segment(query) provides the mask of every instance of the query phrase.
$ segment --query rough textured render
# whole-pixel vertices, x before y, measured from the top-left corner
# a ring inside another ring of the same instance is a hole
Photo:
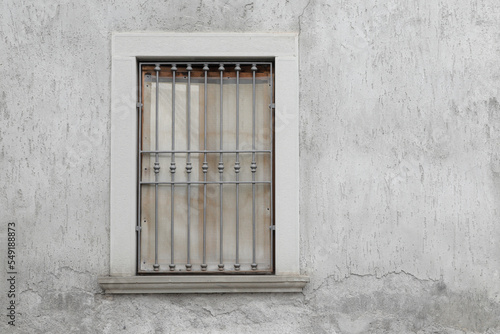
[[[261,1],[130,1],[2,1],[0,8],[0,170],[1,254],[0,306],[6,309],[6,222],[16,222],[18,245],[17,327],[8,327],[5,315],[0,322],[0,333],[189,333],[193,332],[256,333],[500,333],[500,46],[500,7],[497,0]],[[302,294],[176,295],[103,295],[96,278],[109,272],[110,37],[114,31],[222,32],[299,32],[300,70],[301,270],[312,279]]]

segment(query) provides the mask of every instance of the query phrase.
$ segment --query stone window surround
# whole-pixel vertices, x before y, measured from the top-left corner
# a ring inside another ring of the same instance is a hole
[[[114,33],[112,37],[111,118],[110,226],[110,275],[98,278],[99,283],[106,293],[178,293],[265,292],[300,292],[308,281],[308,277],[300,275],[299,257],[299,116],[298,35],[294,33]],[[275,59],[275,69],[275,205],[276,232],[275,241],[275,275],[137,275],[136,233],[135,229],[137,216],[137,191],[136,187],[137,169],[137,95],[138,75],[137,60],[208,59]]]

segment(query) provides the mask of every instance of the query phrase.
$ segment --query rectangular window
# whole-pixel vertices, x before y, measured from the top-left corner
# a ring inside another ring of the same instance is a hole
[[[299,174],[299,86],[298,35],[294,33],[126,33],[112,34],[111,80],[110,231],[109,275],[98,277],[99,284],[106,293],[193,293],[300,292],[310,279],[300,273]],[[194,62],[204,57],[215,59],[251,60],[266,59],[270,62],[239,62],[240,70],[236,71],[236,62],[223,62],[221,99],[221,62]],[[223,167],[221,175],[218,170],[221,152]],[[238,152],[239,174],[234,170]],[[207,173],[202,173],[206,153]],[[170,173],[171,162],[175,162],[175,173]],[[238,207],[236,200],[236,181],[238,181]],[[234,273],[238,275],[216,275],[212,273]],[[253,159],[258,168],[252,173]],[[201,264],[207,264],[206,272],[202,270]],[[187,60],[193,60],[189,71]]]
[[[141,106],[139,119],[138,232],[138,273],[238,273],[265,274],[274,272],[273,163],[273,94],[273,62],[140,62],[139,67],[139,97]]]

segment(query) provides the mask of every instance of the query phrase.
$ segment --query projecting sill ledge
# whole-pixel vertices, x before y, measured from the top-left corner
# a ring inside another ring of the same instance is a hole
[[[291,275],[235,276],[217,276],[211,275],[175,276],[139,276],[117,277],[107,276],[98,278],[98,282],[106,294],[161,293],[243,293],[248,292],[252,293],[265,292],[301,292],[305,284],[309,282],[309,277],[305,276]]]

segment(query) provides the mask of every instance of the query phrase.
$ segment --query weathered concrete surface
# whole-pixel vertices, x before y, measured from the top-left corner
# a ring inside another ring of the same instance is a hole
[[[394,333],[500,333],[500,103],[500,8],[496,0],[382,1],[162,1],[48,1],[28,2],[5,0],[0,4],[0,127],[0,162],[1,256],[5,259],[6,222],[16,221],[18,232],[18,325],[13,332],[2,315],[0,333],[110,333],[217,332]],[[109,217],[110,36],[112,31],[296,31],[300,32],[301,119],[301,266],[312,280],[302,295],[258,294],[236,295],[102,296],[95,277],[108,273]],[[6,300],[5,260],[1,261],[0,302],[3,310]]]

